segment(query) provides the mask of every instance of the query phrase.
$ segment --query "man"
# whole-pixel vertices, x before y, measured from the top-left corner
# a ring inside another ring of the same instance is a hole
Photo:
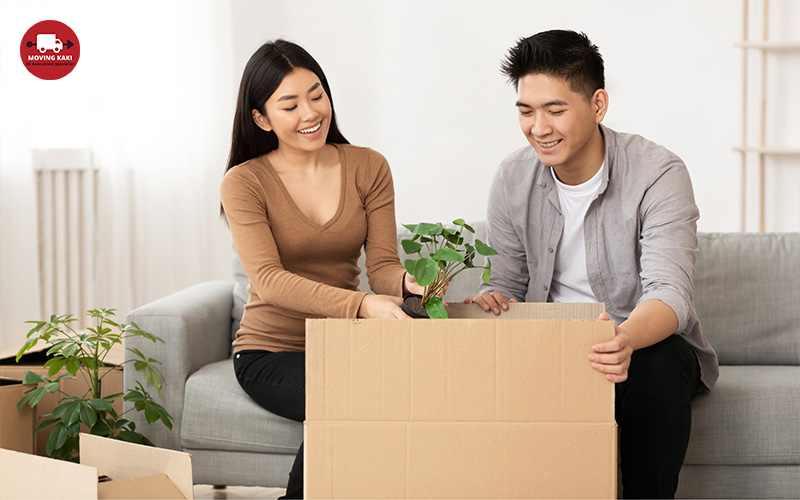
[[[610,101],[604,86],[604,63],[596,46],[582,33],[558,30],[545,32],[521,40],[510,51],[501,69],[518,92],[519,123],[530,144],[504,159],[491,186],[488,210],[488,241],[499,252],[492,260],[492,278],[470,301],[499,315],[512,301],[604,302],[607,313],[600,318],[615,320],[615,339],[593,346],[588,362],[616,386],[616,419],[620,427],[623,495],[627,498],[673,498],[689,438],[691,422],[691,398],[697,389],[711,389],[719,375],[716,354],[703,336],[692,301],[694,261],[697,250],[696,223],[699,216],[686,166],[675,154],[639,136],[619,133],[601,125]]]

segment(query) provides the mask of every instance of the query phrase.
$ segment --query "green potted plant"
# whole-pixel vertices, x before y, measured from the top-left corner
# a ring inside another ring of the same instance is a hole
[[[133,410],[144,411],[146,421],[151,424],[159,420],[168,428],[172,429],[173,419],[163,407],[154,401],[141,383],[125,392],[103,396],[101,391],[103,378],[110,372],[104,369],[104,361],[113,346],[132,336],[142,337],[157,343],[163,340],[140,329],[135,323],[125,324],[114,322],[115,309],[91,309],[86,314],[95,319],[94,326],[84,331],[77,331],[69,324],[78,320],[71,314],[50,317],[49,321],[27,321],[36,325],[28,332],[26,341],[17,354],[16,362],[41,340],[50,346],[44,366],[48,371],[46,376],[26,370],[22,383],[35,386],[16,404],[19,409],[26,403],[32,408],[41,402],[46,393],[63,395],[54,410],[34,431],[38,432],[53,426],[46,444],[46,454],[53,458],[76,461],[79,447],[78,438],[83,423],[92,434],[140,444],[153,445],[146,437],[136,431],[135,423],[124,418],[125,412],[118,414],[111,405],[121,395],[125,401],[134,403]],[[144,370],[146,382],[154,385],[162,393],[162,376],[157,366],[159,362],[136,349],[129,349],[139,359],[131,360],[136,371]],[[60,381],[67,379],[74,379],[80,376],[89,387],[82,396],[70,395],[61,390]],[[67,372],[56,376],[64,367]]]
[[[406,260],[404,264],[406,269],[416,280],[419,285],[425,287],[423,295],[408,294],[404,297],[403,310],[410,316],[416,318],[447,318],[447,311],[441,297],[452,279],[466,269],[476,268],[483,269],[482,278],[484,282],[489,282],[491,275],[491,263],[487,257],[485,266],[476,266],[474,260],[476,255],[489,256],[498,254],[493,248],[476,239],[474,245],[464,241],[464,232],[476,233],[463,219],[457,219],[453,221],[455,228],[445,228],[442,223],[421,223],[413,225],[402,225],[414,235],[409,239],[400,240],[406,254],[411,255],[416,254],[419,258]]]

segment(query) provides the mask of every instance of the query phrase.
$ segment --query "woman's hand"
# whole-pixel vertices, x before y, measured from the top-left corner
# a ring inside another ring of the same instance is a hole
[[[414,276],[407,272],[406,272],[404,276],[404,282],[403,286],[404,294],[411,294],[424,295],[425,287],[420,286],[417,282]],[[449,281],[442,290],[436,295],[443,299],[449,287]]]
[[[402,298],[385,295],[366,295],[361,303],[358,313],[359,318],[391,318],[410,319],[410,317],[403,312],[400,306],[402,303]]]
[[[404,281],[403,286],[404,294],[411,294],[424,295],[424,287],[420,286],[417,282],[414,276],[407,272],[404,275]]]

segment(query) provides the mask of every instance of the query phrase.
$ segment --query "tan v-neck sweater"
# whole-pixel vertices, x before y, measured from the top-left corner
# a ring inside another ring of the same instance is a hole
[[[226,174],[221,185],[221,197],[236,249],[250,281],[249,298],[233,350],[254,349],[303,352],[305,348],[305,319],[325,317],[355,318],[365,293],[357,291],[359,270],[357,262],[363,245],[365,249],[367,273],[372,290],[380,294],[402,296],[403,267],[398,258],[392,177],[388,164],[383,156],[371,149],[347,145],[336,145],[341,163],[342,187],[338,211],[325,225],[316,224],[306,217],[296,205],[265,155],[233,167]]]

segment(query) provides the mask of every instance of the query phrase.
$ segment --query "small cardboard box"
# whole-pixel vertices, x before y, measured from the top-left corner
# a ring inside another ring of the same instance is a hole
[[[448,320],[307,320],[306,347],[305,498],[617,498],[617,431],[614,416],[614,385],[593,369],[587,358],[592,345],[614,338],[613,322],[597,320],[603,304],[515,304],[498,318],[473,306],[451,304]]]
[[[0,459],[4,465],[0,469],[0,499],[143,499],[157,498],[192,499],[193,495],[191,456],[187,453],[123,442],[87,434],[80,434],[80,464],[0,449]],[[109,481],[97,482],[100,476],[107,476]]]
[[[46,359],[42,352],[33,352],[22,357],[19,363],[14,363],[14,356],[0,360],[0,377],[22,380],[25,372],[30,371],[40,375],[48,376],[48,369],[42,367]],[[123,392],[123,369],[119,366],[106,366],[101,373],[109,372],[101,381],[101,391],[104,396]],[[57,393],[46,393],[44,397],[34,409],[36,416],[34,428],[55,409],[64,395]],[[79,374],[76,379],[63,379],[60,384],[61,390],[71,396],[81,396],[89,389],[86,382]],[[52,428],[48,428],[34,435],[35,453],[41,456],[46,456],[45,447]],[[123,400],[121,396],[114,400],[113,408],[120,415],[123,410]],[[34,386],[26,386],[17,402],[21,399],[26,391],[31,390]],[[66,369],[61,369],[53,378],[66,373]],[[83,431],[88,432],[87,428],[81,423]],[[30,407],[26,403],[26,408]]]
[[[24,395],[28,387],[23,385],[20,380],[11,379],[0,377],[0,448],[8,449],[25,453],[34,453],[34,427],[35,411],[26,405],[17,410],[17,403]]]

